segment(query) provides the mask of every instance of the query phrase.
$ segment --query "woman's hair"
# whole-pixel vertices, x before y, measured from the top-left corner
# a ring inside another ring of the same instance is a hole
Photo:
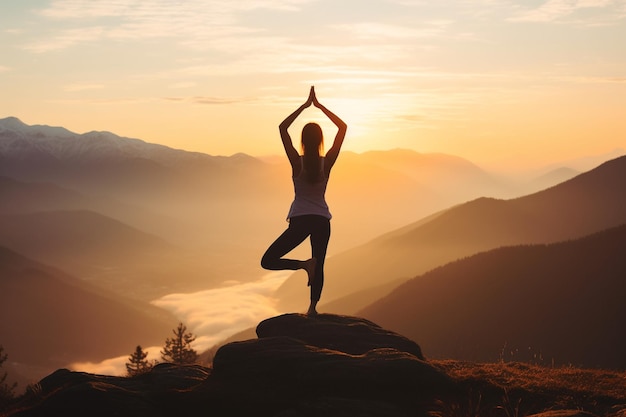
[[[319,181],[321,178],[321,158],[323,151],[323,133],[321,127],[316,123],[311,123],[306,124],[303,128],[301,141],[303,156],[303,166],[306,176],[307,181],[313,183]]]

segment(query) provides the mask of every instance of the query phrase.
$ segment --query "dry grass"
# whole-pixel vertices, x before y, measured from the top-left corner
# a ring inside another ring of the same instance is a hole
[[[553,368],[517,362],[487,363],[478,363],[443,360],[430,362],[435,366],[443,370],[459,384],[461,390],[453,396],[441,400],[439,406],[432,415],[441,417],[460,416],[493,416],[520,417],[550,410],[582,410],[598,416],[626,416],[626,372],[604,370],[582,369],[569,367]]]

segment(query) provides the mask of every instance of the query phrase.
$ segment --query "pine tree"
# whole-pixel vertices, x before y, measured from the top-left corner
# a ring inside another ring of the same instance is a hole
[[[153,365],[149,363],[146,359],[148,353],[143,351],[140,345],[138,345],[135,350],[130,356],[126,366],[128,376],[133,377],[147,372],[152,369]]]
[[[6,372],[2,372],[2,366],[9,356],[5,353],[2,345],[0,345],[0,410],[4,409],[11,401],[14,397],[14,391],[17,385],[17,383],[10,384],[6,382],[8,375]]]
[[[194,363],[197,359],[197,352],[189,346],[197,338],[191,333],[187,333],[187,328],[183,323],[179,323],[177,329],[173,330],[174,338],[167,338],[164,349],[161,351],[162,359],[167,362],[170,362],[181,365]]]

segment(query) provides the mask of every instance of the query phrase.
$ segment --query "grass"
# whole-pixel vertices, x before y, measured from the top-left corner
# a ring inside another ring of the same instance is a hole
[[[447,360],[432,360],[432,364],[445,372],[459,384],[459,391],[448,397],[439,399],[437,406],[431,416],[446,417],[489,417],[493,416],[514,417],[521,417],[552,410],[580,410],[599,416],[626,417],[626,372],[565,367],[556,368],[517,362],[484,363],[464,362]]]

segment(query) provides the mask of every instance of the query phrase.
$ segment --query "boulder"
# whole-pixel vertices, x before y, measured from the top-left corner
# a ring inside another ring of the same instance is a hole
[[[255,384],[264,386],[287,385],[295,385],[304,389],[327,394],[369,393],[376,396],[383,392],[430,390],[449,381],[445,374],[410,353],[387,347],[373,348],[362,354],[353,354],[311,345],[292,337],[278,336],[231,343],[223,346],[216,353],[213,364],[213,373],[214,377],[242,380],[253,380]]]
[[[122,416],[149,417],[163,415],[172,412],[176,414],[190,405],[189,401],[184,400],[184,393],[197,389],[209,377],[209,369],[196,365],[179,366],[171,364],[159,364],[148,373],[131,378],[114,376],[98,375],[61,369],[54,372],[29,389],[22,399],[19,410],[10,416],[33,417],[58,415],[69,416]]]
[[[270,337],[283,336],[290,337],[300,340],[309,345],[356,355],[363,354],[373,349],[386,348],[408,353],[421,360],[425,359],[418,344],[403,336],[385,329],[365,319],[356,317],[328,314],[321,314],[314,316],[309,316],[301,314],[285,314],[280,316],[267,319],[258,324],[256,329],[257,335],[260,339]]]
[[[344,415],[394,416],[410,415],[418,410],[427,410],[437,392],[451,391],[453,383],[447,375],[425,361],[418,345],[404,337],[386,330],[364,319],[326,314],[310,317],[300,314],[286,314],[262,321],[256,328],[259,339],[227,343],[217,351],[214,358],[212,378],[224,386],[235,385],[254,399],[255,408],[239,410],[246,413],[274,413],[279,411],[285,415],[332,415],[334,411]],[[340,403],[343,411],[333,409]]]

